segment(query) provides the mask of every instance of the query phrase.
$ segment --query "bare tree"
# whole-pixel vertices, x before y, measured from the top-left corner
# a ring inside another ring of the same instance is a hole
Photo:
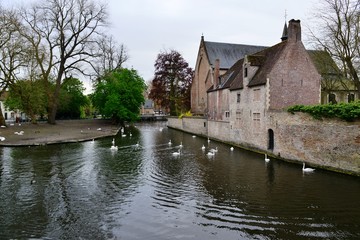
[[[24,43],[17,30],[19,23],[16,13],[13,11],[0,8],[0,24],[2,28],[0,32],[0,96],[7,90],[10,85],[14,84],[21,67],[24,66],[26,56],[25,52],[26,52]],[[0,110],[0,124],[5,126],[5,121],[1,107]]]
[[[92,65],[94,71],[97,79],[102,76],[107,72],[110,72],[116,69],[120,69],[125,61],[126,62],[129,58],[126,47],[122,44],[119,45],[113,37],[104,36],[98,43],[98,51],[97,57]]]
[[[86,68],[85,65],[90,63],[95,54],[95,50],[97,39],[101,35],[100,30],[106,23],[106,6],[103,4],[98,4],[91,0],[44,0],[21,12],[23,26],[20,30],[22,34],[31,46],[33,50],[34,57],[40,70],[40,74],[41,78],[44,82],[48,100],[48,122],[55,125],[55,119],[61,85],[66,75],[75,71],[83,74]],[[51,81],[55,81],[55,89],[50,85]]]
[[[357,0],[323,0],[316,11],[314,20],[318,25],[316,27],[316,31],[309,31],[319,49],[322,49],[329,53],[337,63],[342,71],[344,77],[352,80],[360,97],[360,79],[359,81],[360,53],[359,47],[360,41],[360,24],[359,20],[360,16],[360,2]]]

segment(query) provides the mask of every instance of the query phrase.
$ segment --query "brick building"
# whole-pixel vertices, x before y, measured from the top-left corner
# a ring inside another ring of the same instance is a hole
[[[269,122],[269,111],[280,110],[293,105],[298,104],[310,105],[319,104],[321,95],[320,85],[321,77],[311,59],[301,40],[301,28],[299,20],[290,20],[287,32],[287,36],[279,43],[256,53],[250,54],[239,60],[227,71],[221,76],[217,75],[219,71],[218,67],[220,64],[216,63],[214,83],[212,87],[207,91],[208,109],[208,120],[215,121],[222,121],[230,124],[229,134],[232,135],[235,142],[246,142],[254,147],[260,147],[266,145],[269,140],[269,132],[271,135],[271,142],[273,142],[274,134],[270,127],[266,126]]]
[[[202,115],[207,113],[207,90],[214,84],[216,63],[218,60],[217,76],[224,74],[236,61],[242,58],[246,55],[260,51],[267,47],[260,46],[237,44],[214,42],[205,41],[203,35],[201,39],[196,63],[193,83],[191,87],[191,110],[194,115]]]

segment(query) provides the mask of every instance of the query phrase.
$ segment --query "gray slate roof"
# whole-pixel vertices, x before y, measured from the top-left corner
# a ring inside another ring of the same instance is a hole
[[[220,59],[220,69],[229,69],[234,63],[243,58],[247,55],[261,51],[268,47],[250,45],[238,44],[224,43],[204,41],[205,46],[211,66],[215,66],[216,59]]]

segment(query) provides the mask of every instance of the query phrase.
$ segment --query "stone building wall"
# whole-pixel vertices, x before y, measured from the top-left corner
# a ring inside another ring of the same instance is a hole
[[[177,129],[197,135],[208,136],[213,139],[231,144],[248,149],[269,154],[273,157],[287,161],[299,163],[304,162],[313,166],[334,171],[360,176],[360,121],[352,122],[346,122],[338,120],[327,119],[322,121],[313,119],[311,116],[301,113],[292,114],[281,111],[269,111],[264,122],[264,126],[258,134],[258,138],[247,139],[248,135],[244,134],[245,129],[233,129],[230,122],[220,121],[208,121],[204,118],[193,118],[189,117],[181,119],[173,119],[169,118],[168,126]],[[274,138],[273,139],[274,145],[273,149],[269,149],[269,130],[273,131]],[[204,123],[207,126],[205,131]]]
[[[346,172],[360,175],[360,121],[354,122],[346,122],[334,119],[318,120],[314,119],[307,114],[301,113],[292,114],[285,112],[273,112],[268,119],[268,128],[274,130],[274,149],[272,153],[280,158],[296,161],[303,161],[310,164],[335,171]]]

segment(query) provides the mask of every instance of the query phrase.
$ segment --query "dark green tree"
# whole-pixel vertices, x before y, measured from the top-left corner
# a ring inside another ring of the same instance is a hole
[[[155,101],[160,106],[169,110],[171,115],[178,115],[182,112],[190,110],[190,95],[191,85],[193,78],[194,71],[189,66],[180,53],[172,49],[170,52],[163,52],[159,54],[155,62],[155,75],[152,84],[152,88],[150,91],[149,98]]]
[[[144,101],[143,93],[146,86],[143,79],[139,76],[135,70],[130,70],[125,68],[121,68],[108,73],[97,81],[94,86],[95,90],[91,97],[93,104],[98,110],[101,115],[108,118],[112,118],[115,122],[119,122],[123,124],[124,121],[134,121],[139,118],[140,108]]]
[[[46,113],[47,99],[45,90],[41,81],[39,80],[31,81],[33,80],[25,80],[21,81],[17,81],[9,87],[9,94],[5,102],[5,106],[13,110],[17,109],[25,113],[31,119],[32,123],[36,123],[37,117],[42,115]]]
[[[81,114],[81,108],[85,106],[90,104],[88,99],[83,93],[85,89],[82,82],[79,79],[70,77],[65,79],[61,87],[59,99],[59,104],[56,119],[76,119],[80,118]]]

